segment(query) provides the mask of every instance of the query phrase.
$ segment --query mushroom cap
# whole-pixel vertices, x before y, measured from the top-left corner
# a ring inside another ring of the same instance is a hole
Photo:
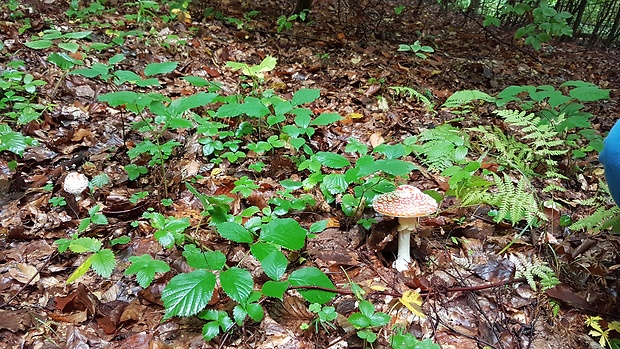
[[[75,195],[79,195],[88,187],[89,181],[87,177],[83,174],[76,172],[70,172],[65,178],[63,184],[63,188],[65,192]]]
[[[411,185],[400,185],[395,191],[383,194],[376,197],[373,203],[373,209],[377,212],[387,216],[409,218],[427,216],[436,212],[438,207],[436,200],[424,193],[419,189]]]

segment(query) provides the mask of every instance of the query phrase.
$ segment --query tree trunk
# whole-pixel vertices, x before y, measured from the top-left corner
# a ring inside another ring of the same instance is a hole
[[[295,9],[293,10],[293,14],[299,14],[305,10],[309,11],[311,10],[312,0],[297,0],[296,3]]]

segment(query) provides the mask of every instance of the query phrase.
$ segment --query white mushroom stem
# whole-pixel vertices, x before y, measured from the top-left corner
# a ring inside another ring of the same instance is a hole
[[[411,232],[415,230],[418,225],[418,217],[412,218],[399,217],[398,236],[398,250],[397,259],[394,261],[393,266],[396,270],[402,272],[409,269],[409,264],[411,263],[410,248],[410,240]]]

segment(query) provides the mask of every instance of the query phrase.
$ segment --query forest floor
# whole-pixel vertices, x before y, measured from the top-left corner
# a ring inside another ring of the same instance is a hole
[[[586,104],[591,130],[603,136],[620,116],[620,56],[617,50],[607,52],[561,41],[537,51],[512,38],[512,33],[484,29],[461,13],[442,13],[434,4],[395,15],[389,1],[350,7],[343,2],[321,1],[314,5],[310,24],[298,23],[277,34],[277,17],[290,11],[291,4],[268,1],[238,2],[232,0],[192,5],[193,22],[185,23],[180,16],[164,23],[160,14],[140,22],[124,19],[123,14],[136,14],[136,6],[120,5],[118,11],[69,20],[67,1],[20,1],[31,26],[20,33],[26,19],[13,19],[6,10],[0,15],[1,73],[14,60],[24,60],[26,72],[47,83],[37,88],[36,102],[48,106],[39,121],[13,128],[40,141],[27,149],[22,156],[0,152],[0,342],[8,348],[389,348],[394,325],[419,338],[428,338],[443,348],[598,348],[600,338],[590,337],[587,316],[600,316],[601,327],[620,319],[620,236],[609,231],[570,230],[560,219],[576,221],[593,213],[597,207],[580,204],[589,198],[601,198],[603,173],[594,150],[579,158],[557,158],[559,169],[566,177],[558,182],[565,190],[553,198],[562,205],[545,208],[546,221],[534,227],[521,222],[493,221],[491,205],[461,206],[455,198],[445,195],[438,214],[421,220],[421,228],[412,238],[412,264],[403,274],[391,267],[396,255],[395,219],[380,216],[367,208],[356,217],[377,220],[367,230],[340,209],[341,195],[330,201],[317,187],[305,191],[314,201],[313,207],[285,213],[306,228],[324,219],[328,228],[310,238],[301,253],[288,253],[288,273],[302,266],[319,267],[340,291],[331,303],[339,314],[333,326],[302,328],[317,317],[294,289],[286,292],[283,302],[269,298],[260,302],[267,314],[261,322],[247,320],[206,343],[200,330],[205,322],[189,316],[163,320],[162,290],[174,274],[190,271],[180,248],[164,248],[155,240],[154,229],[142,215],[149,206],[168,217],[189,218],[188,239],[209,250],[222,251],[231,265],[253,270],[258,265],[248,257],[248,246],[223,239],[201,215],[201,202],[185,187],[188,180],[204,194],[230,196],[230,213],[238,215],[253,205],[263,209],[271,204],[283,180],[304,181],[308,176],[287,147],[260,154],[247,151],[245,141],[257,141],[248,134],[239,146],[247,158],[211,160],[190,130],[169,130],[162,137],[182,144],[167,158],[165,176],[153,166],[136,180],[129,180],[123,167],[133,162],[146,167],[149,159],[130,159],[129,151],[146,136],[130,126],[139,119],[122,107],[112,107],[97,98],[114,90],[156,91],[174,99],[201,91],[180,78],[195,75],[219,84],[219,95],[262,93],[269,89],[288,100],[300,89],[320,89],[320,97],[310,104],[314,117],[324,112],[337,112],[343,119],[331,125],[316,127],[306,143],[312,151],[343,154],[352,136],[370,149],[396,143],[448,122],[460,129],[492,124],[506,130],[506,125],[491,112],[497,107],[491,103],[474,104],[466,115],[441,106],[457,90],[479,90],[493,96],[510,85],[549,85],[558,89],[565,81],[582,80],[610,90],[610,99]],[[120,67],[140,73],[150,63],[178,61],[175,71],[159,78],[160,87],[117,86],[101,79],[69,74],[46,59],[53,52],[63,52],[57,44],[39,50],[23,44],[47,28],[65,32],[90,30],[92,41],[110,42],[114,32],[135,30],[144,34],[126,36],[122,45],[85,54],[86,67],[124,53]],[[59,251],[55,241],[71,236],[97,204],[109,224],[91,224],[81,235],[99,239],[108,247],[113,239],[129,236],[131,241],[111,247],[118,261],[110,277],[103,278],[92,270],[68,285],[67,281],[88,255]],[[373,329],[378,337],[373,344],[360,339],[345,318],[355,311],[359,300],[348,291],[351,281],[361,286],[376,310],[390,314],[390,325]],[[548,263],[562,283],[544,291],[534,290],[522,279],[513,279],[515,264],[507,261],[510,254]],[[420,169],[396,180],[443,194],[449,189],[447,176],[427,168],[423,158],[412,153],[402,158]],[[169,264],[173,271],[159,274],[145,290],[126,271],[129,256],[147,253]],[[105,173],[107,179],[78,202],[63,190],[63,181],[70,170],[82,173],[92,180]],[[253,84],[225,64],[230,61],[257,65],[267,56],[277,57],[277,65]],[[409,290],[423,296],[422,317],[399,305],[398,299]],[[425,60],[410,52],[398,52],[399,45],[418,41],[435,49]],[[232,190],[243,175],[259,184],[248,197]],[[426,105],[414,97],[398,96],[390,86],[412,87],[433,104]],[[222,293],[211,300],[210,307],[231,312],[234,303]],[[502,174],[502,167],[489,154],[484,163],[487,170]],[[196,15],[210,5],[223,15]],[[540,182],[535,181],[537,198],[548,199]],[[137,192],[148,192],[136,203],[129,200]],[[260,159],[265,166],[259,173],[251,166]],[[53,205],[53,198],[65,198],[66,204]],[[472,149],[468,158],[485,157]],[[614,206],[607,195],[602,207]],[[170,199],[172,205],[162,206],[161,199]],[[606,332],[611,340],[620,333]]]

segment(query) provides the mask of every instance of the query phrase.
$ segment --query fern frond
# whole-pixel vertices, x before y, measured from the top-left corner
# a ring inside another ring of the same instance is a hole
[[[583,229],[595,232],[599,232],[608,228],[613,227],[615,231],[620,231],[620,207],[614,205],[614,206],[608,209],[601,207],[596,210],[592,215],[582,218],[568,227],[572,230],[581,230]]]
[[[531,224],[538,220],[548,221],[546,215],[541,211],[540,206],[529,182],[523,177],[514,185],[512,178],[505,173],[503,179],[496,174],[493,174],[497,191],[496,193],[486,194],[484,197],[487,203],[498,207],[498,213],[494,220],[498,222],[507,219],[514,225],[516,223],[524,219]]]
[[[520,253],[513,253],[508,256],[508,259],[515,265],[515,273],[514,277],[517,278],[524,277],[531,288],[536,292],[537,289],[535,278],[541,279],[542,292],[557,285],[560,283],[554,271],[543,261],[538,257],[534,255],[527,256]]]
[[[451,109],[468,108],[473,101],[481,100],[488,102],[493,102],[497,99],[481,91],[477,90],[462,90],[455,93],[448,97],[443,105],[443,107]]]
[[[448,124],[444,124],[432,129],[426,129],[420,133],[419,138],[422,143],[421,150],[422,148],[423,162],[431,171],[440,172],[457,163],[462,163],[466,156],[469,150],[469,139],[465,133],[458,129]]]
[[[410,87],[402,86],[392,86],[391,89],[395,91],[396,95],[407,95],[411,98],[423,103],[425,107],[429,110],[434,110],[434,104],[425,96],[414,89]]]

